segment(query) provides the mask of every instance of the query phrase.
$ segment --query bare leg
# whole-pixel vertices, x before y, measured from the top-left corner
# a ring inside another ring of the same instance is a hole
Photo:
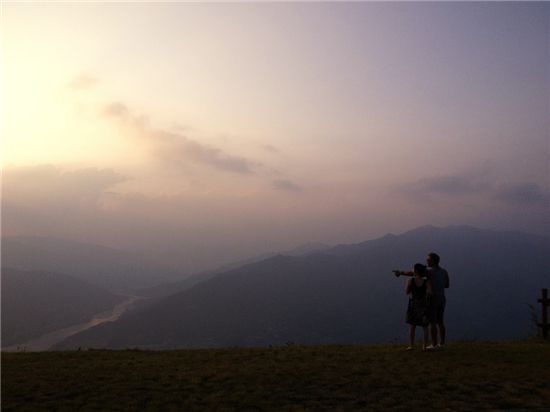
[[[437,341],[438,343],[437,336],[437,324],[435,323],[431,323],[430,325],[432,341],[432,344],[434,347],[437,346]]]
[[[438,323],[438,324],[440,339],[440,344],[443,345],[445,344],[446,338],[446,330],[445,326],[443,322]]]
[[[423,350],[425,350],[427,348],[428,344],[428,326],[424,326],[423,329]]]
[[[415,337],[415,325],[409,325],[409,346],[411,349],[414,345]]]

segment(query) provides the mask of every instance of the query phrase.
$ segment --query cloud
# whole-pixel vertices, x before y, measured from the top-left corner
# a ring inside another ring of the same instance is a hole
[[[543,206],[548,207],[550,204],[550,192],[542,188],[537,184],[528,182],[522,182],[524,183],[511,184],[509,183],[500,185],[496,191],[495,198],[505,203],[515,205],[524,205]]]
[[[428,177],[400,186],[399,191],[418,200],[425,198],[432,199],[436,196],[449,199],[460,199],[475,196],[479,199],[485,199],[485,201],[496,200],[503,204],[522,206],[539,206],[546,207],[550,206],[550,191],[533,182],[504,182],[495,176],[489,177],[487,173],[478,173],[480,174],[467,173]]]
[[[117,120],[134,129],[143,142],[148,146],[149,154],[162,165],[179,173],[183,171],[190,171],[189,166],[194,165],[204,166],[217,171],[246,176],[254,175],[271,179],[279,176],[279,179],[271,182],[272,188],[289,192],[303,192],[303,188],[290,180],[285,180],[280,172],[254,159],[229,153],[225,150],[219,147],[203,143],[196,139],[190,138],[187,134],[197,130],[187,124],[184,128],[177,123],[173,125],[172,129],[155,128],[150,125],[148,117],[134,112],[128,105],[120,101],[113,101],[103,107],[101,114],[106,117]],[[261,148],[270,153],[280,153],[279,149],[269,144],[259,144]]]
[[[41,165],[39,166],[6,168],[3,173],[3,201],[15,203],[24,206],[29,206],[43,208],[54,208],[58,205],[77,207],[95,206],[102,196],[107,193],[110,188],[119,183],[129,180],[129,177],[118,173],[111,169],[88,168],[66,171],[51,165]]]
[[[63,233],[62,237],[74,234],[86,238],[90,233],[104,231],[108,212],[104,206],[106,201],[117,195],[112,192],[115,185],[131,179],[111,169],[88,168],[66,171],[51,165],[28,167],[8,167],[4,169],[2,183],[2,234],[54,235]],[[111,221],[108,226],[113,226]]]
[[[282,179],[280,180],[276,180],[272,182],[273,187],[279,190],[282,190],[292,192],[303,192],[303,188],[295,183],[289,180],[286,180]]]
[[[456,175],[447,175],[424,178],[410,184],[409,189],[416,192],[450,195],[464,195],[485,192],[491,188],[491,184],[484,180],[475,176],[455,174]]]
[[[93,167],[70,170],[64,170],[53,165],[45,164],[43,165],[20,167],[7,167],[3,172],[4,183],[8,188],[12,184],[22,185],[24,187],[29,184],[44,184],[48,186],[55,182],[60,182],[65,186],[72,186],[73,189],[86,190],[100,190],[120,182],[128,179],[128,177],[117,172],[112,169],[101,169]]]
[[[95,85],[99,80],[98,78],[85,73],[81,73],[69,82],[69,87],[74,90],[80,90],[87,89]]]
[[[201,164],[222,171],[246,175],[254,174],[261,164],[241,156],[232,155],[217,147],[201,143],[182,134],[160,129],[152,129],[149,125],[146,116],[134,114],[126,104],[117,101],[104,106],[102,113],[106,116],[116,118],[136,127],[140,134],[151,146],[151,153],[158,159],[172,165],[180,166],[189,163]]]
[[[278,153],[279,151],[280,150],[270,144],[262,144],[261,147],[266,151],[272,153]]]
[[[139,130],[145,137],[149,132],[149,120],[148,116],[142,115],[137,115],[133,113],[127,105],[123,103],[118,101],[114,101],[104,106],[102,111],[102,115],[107,117],[114,118],[122,122],[132,126]]]
[[[156,156],[162,160],[175,164],[184,164],[190,162],[201,164],[214,168],[218,170],[241,174],[254,174],[256,169],[260,164],[243,157],[231,155],[218,148],[203,144],[195,140],[190,139],[181,134],[164,131],[158,131],[150,134],[148,137],[156,143],[155,152]]]
[[[103,112],[106,116],[119,117],[117,118],[125,119],[129,117],[130,113],[129,108],[124,104],[120,102],[112,102],[104,107]]]

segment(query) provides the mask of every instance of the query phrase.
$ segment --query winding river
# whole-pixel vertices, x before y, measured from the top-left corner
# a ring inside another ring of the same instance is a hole
[[[53,346],[62,341],[70,336],[103,323],[117,320],[120,316],[134,305],[138,301],[145,298],[137,296],[130,296],[128,299],[115,306],[113,309],[97,314],[89,321],[45,334],[39,337],[26,342],[2,348],[2,351],[47,351]]]

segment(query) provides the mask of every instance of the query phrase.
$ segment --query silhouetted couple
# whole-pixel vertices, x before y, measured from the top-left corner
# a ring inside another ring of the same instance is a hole
[[[413,272],[394,271],[395,276],[413,276],[406,282],[406,292],[409,297],[406,320],[409,325],[409,345],[406,350],[412,350],[414,346],[416,327],[421,325],[424,333],[423,346],[423,350],[433,350],[445,347],[446,335],[446,331],[444,321],[444,313],[446,304],[445,289],[450,287],[450,282],[448,272],[443,268],[439,266],[440,258],[437,254],[432,252],[428,254],[427,261],[427,266],[420,263],[415,264]],[[432,344],[428,346],[428,327],[430,328]]]

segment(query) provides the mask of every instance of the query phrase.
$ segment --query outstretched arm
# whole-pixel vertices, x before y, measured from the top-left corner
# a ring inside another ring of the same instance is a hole
[[[410,271],[406,271],[394,270],[392,271],[396,277],[403,276],[408,276],[412,277],[414,274],[414,272]]]

